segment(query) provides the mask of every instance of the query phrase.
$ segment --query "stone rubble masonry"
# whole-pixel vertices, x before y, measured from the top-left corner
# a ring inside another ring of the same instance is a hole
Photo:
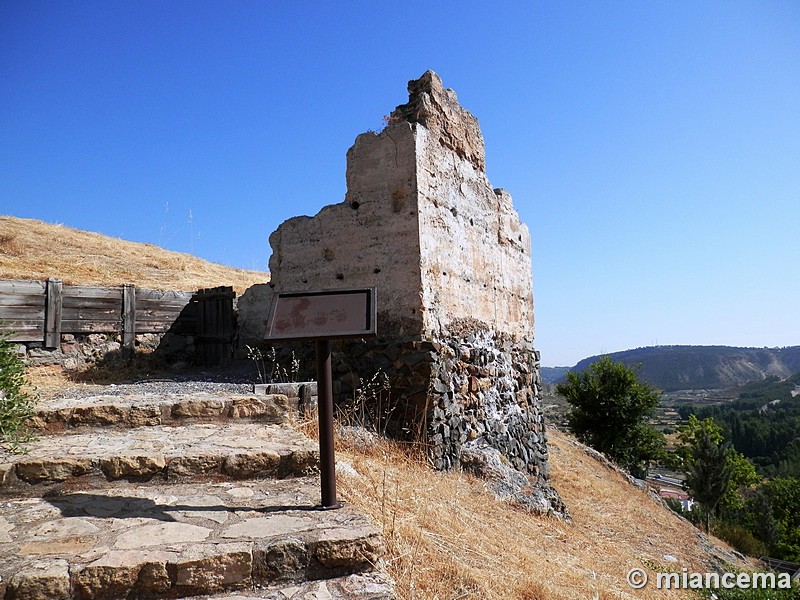
[[[61,334],[61,345],[56,349],[45,348],[42,342],[30,342],[15,344],[15,351],[29,366],[40,366],[59,365],[69,372],[100,364],[106,360],[122,353],[121,334],[103,333],[79,334],[65,334]],[[158,352],[159,356],[174,362],[191,360],[195,354],[194,336],[166,332],[158,334],[154,333],[138,334],[135,337],[136,350],[145,353]]]
[[[323,289],[376,287],[379,340],[337,343],[335,361],[344,397],[363,380],[381,368],[391,381],[392,408],[385,429],[421,439],[429,446],[431,462],[439,469],[458,467],[462,447],[495,448],[517,469],[530,475],[539,486],[548,487],[547,446],[540,404],[539,354],[535,351],[530,240],[529,228],[521,222],[506,191],[492,187],[486,175],[484,143],[477,119],[459,105],[455,92],[444,88],[438,75],[430,71],[408,85],[409,101],[393,110],[383,131],[360,134],[347,153],[347,192],[344,202],[324,207],[316,216],[290,218],[271,234],[270,283],[249,289],[239,301],[240,347],[262,343],[273,291],[306,291]]]

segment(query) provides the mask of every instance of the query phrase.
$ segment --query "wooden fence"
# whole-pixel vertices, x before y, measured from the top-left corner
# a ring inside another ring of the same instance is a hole
[[[46,348],[59,348],[62,334],[114,333],[121,334],[123,347],[133,349],[136,333],[162,333],[170,330],[179,334],[198,336],[204,362],[220,360],[230,354],[234,334],[233,317],[233,300],[235,294],[230,286],[197,291],[161,291],[136,288],[132,285],[105,287],[67,285],[57,278],[44,281],[0,281],[0,333],[5,333],[10,341],[27,342],[42,342]]]

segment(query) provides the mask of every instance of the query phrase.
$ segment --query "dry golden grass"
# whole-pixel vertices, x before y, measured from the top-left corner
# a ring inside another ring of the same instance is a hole
[[[654,585],[637,592],[626,584],[626,575],[632,567],[646,568],[654,579],[653,567],[706,572],[712,560],[700,544],[701,532],[583,451],[583,447],[562,433],[550,431],[552,481],[571,511],[572,523],[533,514],[503,502],[484,490],[482,482],[462,473],[436,473],[396,445],[382,441],[367,449],[346,443],[340,444],[338,459],[354,467],[356,476],[346,468],[339,468],[340,497],[365,512],[384,530],[389,550],[387,566],[398,585],[399,597],[405,600],[475,598],[538,600],[561,598],[582,599],[694,597],[690,593],[655,589]],[[669,562],[664,555],[678,557],[678,562]]]
[[[209,287],[232,286],[239,294],[252,285],[269,281],[269,273],[242,270],[211,263],[187,254],[168,251],[152,245],[132,242],[33,220],[0,215],[0,279],[39,280],[56,277],[68,284],[116,286],[131,282],[139,287],[161,290],[195,290]]]

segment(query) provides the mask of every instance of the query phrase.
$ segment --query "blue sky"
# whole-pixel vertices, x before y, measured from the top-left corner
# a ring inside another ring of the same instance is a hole
[[[0,213],[43,220],[185,252],[234,267],[265,270],[270,253],[267,237],[283,220],[344,199],[345,153],[360,132],[382,128],[382,117],[407,99],[406,82],[433,68],[481,123],[487,147],[487,173],[493,185],[507,189],[532,235],[537,344],[545,366],[570,365],[589,355],[657,344],[800,345],[800,3],[795,1],[657,2],[373,2],[317,3],[298,1],[226,2],[80,2],[0,0]]]

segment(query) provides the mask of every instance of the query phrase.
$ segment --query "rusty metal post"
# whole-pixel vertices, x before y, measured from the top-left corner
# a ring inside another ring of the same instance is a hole
[[[337,500],[333,419],[333,403],[331,349],[330,340],[316,340],[316,352],[318,391],[319,442],[320,456],[321,488],[321,509],[326,510],[341,508]]]

